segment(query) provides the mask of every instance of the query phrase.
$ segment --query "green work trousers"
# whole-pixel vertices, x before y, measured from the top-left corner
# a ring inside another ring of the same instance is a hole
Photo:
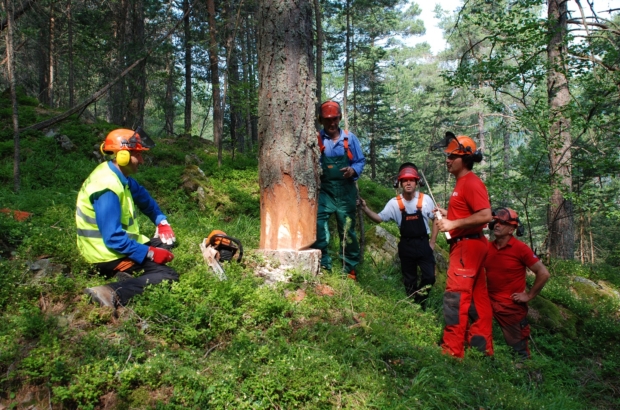
[[[359,263],[360,251],[358,240],[355,231],[357,191],[353,178],[343,179],[340,169],[349,166],[347,155],[342,156],[332,157],[322,156],[322,168],[321,185],[317,218],[317,239],[311,248],[320,249],[322,253],[321,266],[327,269],[332,270],[332,260],[327,250],[330,238],[328,222],[331,215],[335,214],[340,241],[339,252],[340,259],[344,261],[343,272],[348,273]],[[344,253],[342,248],[343,240],[345,244]]]

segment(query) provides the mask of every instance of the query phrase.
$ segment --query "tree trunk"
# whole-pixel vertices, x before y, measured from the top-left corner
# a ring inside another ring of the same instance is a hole
[[[349,130],[348,121],[348,109],[347,105],[349,68],[350,54],[351,28],[350,19],[351,19],[350,15],[351,13],[350,0],[346,0],[346,30],[345,53],[344,76],[343,95],[343,99],[342,110],[345,130]]]
[[[229,72],[229,81],[230,89],[228,98],[230,110],[229,116],[230,118],[230,129],[233,151],[236,147],[240,153],[245,153],[245,137],[246,133],[244,117],[245,106],[243,100],[243,90],[240,83],[240,74],[239,57],[236,51],[233,51],[230,61]]]
[[[184,123],[184,133],[190,135],[191,135],[192,118],[192,54],[190,22],[189,7],[189,0],[183,0],[183,10],[185,14],[184,21],[184,35],[185,57],[185,100]]]
[[[503,165],[504,171],[503,170],[504,179],[508,177],[510,166],[510,133],[508,127],[504,130],[503,141]]]
[[[48,57],[49,58],[48,67],[49,71],[48,78],[49,79],[47,92],[48,96],[48,103],[50,107],[54,107],[54,97],[55,75],[55,29],[54,4],[53,0],[50,4],[49,31],[48,42],[49,40],[48,47],[49,52]]]
[[[570,96],[565,69],[564,59],[567,54],[565,42],[567,30],[567,5],[565,0],[548,0],[548,21],[550,32],[549,45],[547,50],[549,66],[547,84],[548,98],[550,113],[549,150],[550,168],[551,176],[550,180],[553,190],[550,200],[548,220],[549,226],[549,256],[565,260],[574,258],[574,228],[572,203],[569,197],[572,185],[571,164],[571,148],[570,121],[563,113],[570,103]]]
[[[146,97],[146,90],[147,86],[146,79],[146,60],[136,68],[128,82],[130,99],[128,103],[126,118],[123,125],[128,126],[134,129],[140,125],[144,125],[144,113]],[[131,47],[125,55],[124,61],[129,61],[132,55],[142,55],[145,41],[144,8],[144,0],[134,0],[130,2],[131,9],[129,15],[130,17],[127,37],[131,42]]]
[[[249,69],[250,61],[249,54],[250,50],[247,44],[247,32],[249,28],[249,18],[245,18],[246,26],[246,31],[245,38],[242,38],[240,42],[241,49],[242,69],[242,82],[244,83],[243,92],[243,97],[244,101],[243,108],[243,118],[245,129],[245,136],[248,138],[244,138],[244,149],[247,144],[250,150],[252,149],[251,132],[252,124],[251,119],[252,101],[251,97],[253,92],[250,88],[250,82]]]
[[[49,70],[48,66],[49,62],[49,50],[46,46],[48,43],[49,28],[44,24],[39,31],[39,38],[38,47],[39,49],[38,64],[39,83],[38,98],[42,104],[49,105],[48,91],[49,81]]]
[[[15,64],[13,50],[13,31],[14,27],[13,14],[14,5],[12,0],[4,0],[3,5],[7,18],[5,44],[7,59],[7,74],[10,86],[10,92],[12,107],[12,115],[14,139],[14,162],[13,166],[14,176],[14,191],[19,193],[21,184],[20,165],[20,140],[19,125],[18,106],[16,93]]]
[[[371,180],[376,181],[377,161],[377,156],[375,127],[376,121],[375,122],[376,110],[376,99],[375,92],[376,80],[375,76],[376,70],[376,66],[373,66],[369,75],[370,99],[369,124],[369,139],[370,143],[369,152],[371,172]],[[372,44],[374,47],[374,39]]]
[[[174,56],[172,52],[167,56],[166,63],[166,71],[167,75],[164,108],[164,113],[165,119],[164,130],[168,136],[174,135],[175,101],[174,103],[175,83]]]
[[[482,106],[480,110],[477,115],[478,117],[478,129],[479,149],[484,153],[486,146],[484,126],[485,126],[484,115],[482,111]],[[487,178],[486,172],[483,168],[481,172],[481,176],[483,180]],[[484,158],[480,165],[484,167],[485,163]]]
[[[75,103],[75,75],[74,62],[73,39],[73,30],[72,7],[72,0],[68,0],[67,5],[68,43],[68,83],[69,103],[69,107],[73,107]]]
[[[18,19],[32,7],[37,0],[27,0],[19,2],[21,3],[17,10],[13,9],[13,13],[12,17],[14,26],[16,20]],[[0,22],[0,31],[4,31],[8,24],[8,16]]]
[[[115,44],[115,48],[111,64],[112,66],[112,72],[120,73],[124,71],[124,59],[126,44],[126,38],[127,0],[121,0],[117,3],[112,3],[115,5],[114,10],[115,19],[113,27],[113,35]],[[116,82],[110,90],[108,101],[108,121],[117,124],[124,124],[125,120],[124,110],[125,92],[125,84],[126,80],[123,77],[120,81]]]
[[[221,167],[222,159],[222,123],[223,117],[220,92],[219,65],[216,22],[215,15],[215,5],[214,0],[207,0],[208,18],[210,41],[209,54],[213,100],[213,133],[214,143],[218,148],[218,166]]]
[[[251,145],[255,147],[258,142],[258,117],[254,109],[253,101],[254,103],[257,93],[257,89],[258,87],[256,79],[257,61],[257,51],[255,47],[256,42],[251,40],[257,37],[256,19],[251,17],[254,15],[247,16],[248,26],[246,40],[249,63],[248,65],[249,89],[250,96],[248,101],[251,101],[250,108],[250,125]]]
[[[279,0],[262,0],[259,6],[258,24],[259,88],[259,181],[261,193],[261,225],[260,248],[277,250],[290,249],[299,250],[307,248],[315,242],[318,187],[319,189],[318,153],[314,123],[315,111],[316,82],[313,74],[311,4],[305,1]]]
[[[591,219],[591,213],[592,212],[588,211],[588,227],[589,231],[590,257],[590,263],[594,264],[595,262],[595,252],[594,248],[593,237]]]

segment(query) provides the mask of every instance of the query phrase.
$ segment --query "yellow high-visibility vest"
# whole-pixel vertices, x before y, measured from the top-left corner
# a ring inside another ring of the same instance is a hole
[[[108,248],[105,244],[95,218],[95,213],[92,201],[93,196],[106,190],[114,192],[119,199],[121,210],[121,225],[131,239],[143,244],[150,240],[145,236],[140,234],[136,218],[136,212],[134,202],[128,185],[124,187],[117,175],[111,170],[108,162],[104,162],[95,168],[83,184],[77,198],[76,215],[77,237],[77,246],[83,257],[90,263],[101,263],[125,257],[125,255]]]

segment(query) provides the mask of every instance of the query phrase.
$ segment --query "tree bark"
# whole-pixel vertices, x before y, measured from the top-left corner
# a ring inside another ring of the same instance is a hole
[[[275,250],[291,249],[298,250],[307,248],[314,243],[316,236],[316,220],[319,180],[316,132],[314,127],[316,82],[313,72],[312,49],[312,11],[310,2],[295,0],[262,0],[259,6],[258,20],[259,92],[259,181],[261,193],[261,224],[260,249]]]
[[[548,0],[548,21],[550,33],[549,42],[547,51],[549,67],[547,82],[548,101],[550,112],[549,147],[549,155],[551,176],[550,180],[553,191],[551,197],[548,217],[549,231],[549,256],[565,260],[574,258],[574,227],[572,203],[569,196],[572,189],[570,120],[565,116],[565,112],[570,102],[570,96],[564,59],[567,55],[565,40],[567,31],[567,3],[563,0]]]
[[[192,54],[190,22],[189,7],[189,0],[183,0],[183,8],[185,16],[184,19],[184,35],[185,57],[185,100],[184,123],[184,133],[191,136],[192,118]]]
[[[322,19],[321,10],[319,0],[314,0],[314,7],[316,31],[316,69],[315,74],[317,86],[316,87],[316,98],[317,102],[316,111],[318,116],[319,105],[322,101],[322,81],[323,59],[323,42]],[[320,126],[317,123],[317,128]]]

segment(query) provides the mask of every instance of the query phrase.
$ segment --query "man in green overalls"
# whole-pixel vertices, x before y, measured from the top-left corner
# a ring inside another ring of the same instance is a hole
[[[344,260],[343,270],[350,279],[357,280],[355,268],[360,258],[360,250],[358,240],[355,232],[357,189],[355,182],[362,173],[365,163],[365,159],[359,141],[355,135],[346,130],[340,130],[339,125],[342,115],[340,105],[333,101],[326,101],[320,106],[319,120],[323,127],[318,136],[319,144],[321,151],[321,166],[322,170],[317,221],[317,240],[311,247],[322,251],[321,267],[328,270],[332,269],[332,261],[327,250],[329,238],[328,220],[332,214],[336,214],[337,226],[341,245],[339,253]],[[342,244],[345,240],[344,256],[342,254]]]

